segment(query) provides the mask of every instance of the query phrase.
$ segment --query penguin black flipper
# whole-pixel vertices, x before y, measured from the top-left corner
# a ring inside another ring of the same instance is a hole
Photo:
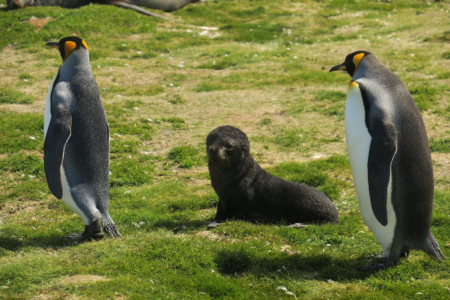
[[[52,193],[56,198],[61,199],[63,195],[61,176],[61,167],[64,156],[64,148],[71,135],[72,119],[70,112],[59,104],[55,109],[52,109],[52,116],[49,125],[44,143],[44,168],[48,185]]]
[[[374,214],[378,221],[384,226],[388,224],[387,213],[387,202],[390,195],[389,186],[391,179],[391,170],[392,162],[396,153],[397,147],[397,135],[395,126],[383,113],[383,112],[375,107],[369,107],[369,103],[374,103],[373,99],[368,99],[371,95],[366,89],[363,84],[359,83],[359,86],[366,111],[366,125],[372,138],[369,151],[368,164],[368,180],[371,205]]]

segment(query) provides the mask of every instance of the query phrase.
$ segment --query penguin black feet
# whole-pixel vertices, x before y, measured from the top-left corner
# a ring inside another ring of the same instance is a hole
[[[110,237],[115,238],[122,237],[120,233],[114,223],[110,223],[103,226],[103,231],[107,233]]]
[[[78,242],[89,241],[94,239],[96,240],[100,239],[104,237],[104,235],[102,231],[101,219],[100,219],[90,224],[92,225],[86,225],[85,227],[85,231],[81,234],[69,234],[68,237],[72,239],[77,240],[77,244]]]

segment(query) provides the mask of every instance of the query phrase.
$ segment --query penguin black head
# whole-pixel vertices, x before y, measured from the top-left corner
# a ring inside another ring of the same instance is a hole
[[[49,42],[45,45],[50,46],[55,48],[59,50],[60,54],[64,62],[70,54],[76,49],[82,47],[88,50],[89,52],[89,49],[85,41],[78,37],[77,37],[72,36],[63,38],[58,42]]]
[[[348,74],[353,77],[353,76],[357,69],[359,64],[363,58],[367,55],[371,54],[372,53],[363,50],[359,50],[349,54],[343,63],[335,66],[330,69],[330,72],[341,70],[347,71]]]

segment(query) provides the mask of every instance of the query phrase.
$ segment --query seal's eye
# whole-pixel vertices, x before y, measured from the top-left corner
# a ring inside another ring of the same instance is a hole
[[[228,150],[232,150],[233,149],[233,145],[231,143],[227,143],[225,146],[226,149]]]

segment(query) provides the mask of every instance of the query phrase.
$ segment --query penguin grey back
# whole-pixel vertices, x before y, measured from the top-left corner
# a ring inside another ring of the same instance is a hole
[[[362,92],[369,103],[369,115],[365,120],[370,122],[377,119],[377,115],[382,115],[384,119],[394,123],[397,139],[395,156],[392,162],[392,177],[396,181],[393,186],[392,198],[398,199],[393,204],[398,219],[403,221],[398,223],[399,229],[415,238],[428,235],[431,221],[434,187],[433,171],[430,150],[424,123],[416,104],[408,90],[402,81],[379,61],[373,54],[364,57],[353,76],[353,80],[359,83]],[[370,132],[373,124],[368,123]],[[400,227],[409,228],[408,231]]]
[[[95,194],[95,198],[100,200],[98,204],[101,204],[109,199],[109,130],[106,116],[101,101],[100,94],[89,63],[89,55],[86,49],[81,48],[77,51],[73,51],[65,61],[60,70],[59,75],[52,94],[52,106],[64,105],[72,115],[72,127],[71,136],[65,148],[64,167],[69,185],[76,186],[83,184],[83,189],[88,189]],[[83,197],[79,197],[81,202]]]

